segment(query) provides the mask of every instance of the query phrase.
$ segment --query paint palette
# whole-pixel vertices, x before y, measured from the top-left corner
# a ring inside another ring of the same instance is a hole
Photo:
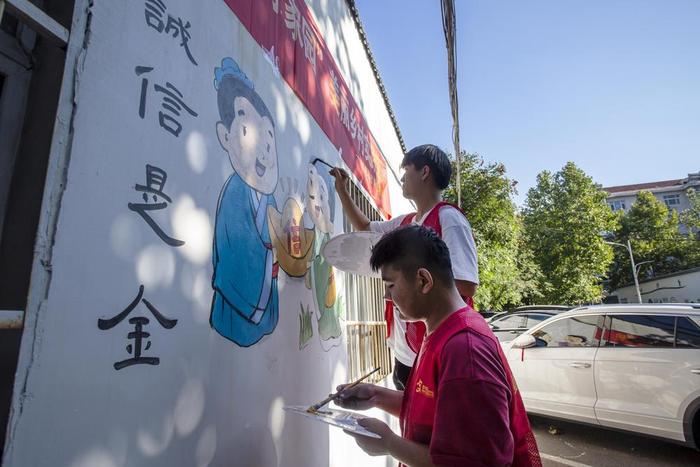
[[[332,265],[336,268],[342,271],[358,275],[370,277],[380,277],[379,272],[372,271],[369,262],[372,248],[379,240],[383,234],[366,231],[362,231],[343,234],[337,236],[328,241],[322,250],[323,257]]]
[[[359,420],[367,417],[357,413],[340,410],[325,408],[313,413],[307,412],[308,406],[285,406],[283,409],[290,412],[297,413],[306,417],[341,428],[347,431],[373,438],[379,439],[382,437],[377,434],[368,430],[359,424]]]

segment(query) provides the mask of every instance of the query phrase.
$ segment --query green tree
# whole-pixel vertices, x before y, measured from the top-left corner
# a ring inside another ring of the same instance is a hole
[[[669,273],[696,266],[700,258],[698,243],[694,237],[682,234],[679,228],[679,214],[674,210],[669,210],[667,206],[648,191],[640,191],[628,212],[621,217],[618,229],[615,233],[615,241],[625,243],[630,240],[636,263],[649,262],[640,269],[639,277],[644,277],[646,272],[651,272],[655,275]],[[615,259],[610,268],[610,285],[612,289],[633,283],[629,254],[626,250],[620,248],[615,250]],[[688,214],[685,218],[692,222]]]
[[[539,291],[537,287],[541,274],[532,260],[532,255],[524,250],[526,246],[522,240],[522,223],[512,199],[516,191],[516,183],[508,178],[503,164],[486,162],[478,155],[463,153],[463,161],[461,167],[461,207],[465,212],[474,232],[477,247],[480,283],[474,298],[477,309],[491,309],[502,310],[537,298]],[[455,164],[451,184],[445,192],[445,200],[457,204],[456,176],[457,170]]]
[[[601,233],[613,231],[616,218],[606,203],[606,193],[588,176],[573,163],[569,162],[555,175],[545,170],[538,175],[536,187],[529,189],[523,213],[525,240],[534,255],[535,262],[543,272],[547,282],[540,285],[545,303],[574,304],[599,301],[603,294],[601,281],[612,259],[611,247],[604,242]]]
[[[686,191],[690,206],[680,214],[680,222],[685,225],[688,229],[690,231],[694,230],[696,234],[700,234],[700,194],[694,189],[691,188]]]

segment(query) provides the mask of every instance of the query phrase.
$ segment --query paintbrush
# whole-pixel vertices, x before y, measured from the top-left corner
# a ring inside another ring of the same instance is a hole
[[[316,163],[316,162],[320,162],[325,165],[329,167],[331,169],[332,169],[336,168],[323,160],[319,158],[315,158],[312,162],[312,165]]]
[[[307,410],[307,412],[312,413],[316,413],[322,407],[328,403],[332,400],[338,397],[342,392],[346,390],[354,387],[367,378],[371,375],[380,370],[380,367],[377,367],[369,373],[363,376],[362,377],[333,394],[330,395],[325,399],[314,405],[310,406]]]

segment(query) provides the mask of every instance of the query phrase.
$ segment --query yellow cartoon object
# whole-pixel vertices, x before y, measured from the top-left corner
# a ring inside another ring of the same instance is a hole
[[[304,228],[302,224],[302,217],[303,213],[298,203],[290,197],[285,203],[281,213],[272,207],[268,207],[268,217],[270,228],[270,238],[275,251],[280,268],[292,277],[304,277],[308,268],[308,264],[312,257],[315,232],[313,228]]]
[[[334,272],[332,268],[330,268],[329,273],[328,282],[328,286],[325,298],[325,304],[326,308],[332,308],[335,303],[336,299],[336,294],[335,277]]]

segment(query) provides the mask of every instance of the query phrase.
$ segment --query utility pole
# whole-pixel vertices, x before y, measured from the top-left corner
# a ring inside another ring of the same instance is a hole
[[[620,246],[627,249],[630,257],[633,278],[634,280],[635,288],[638,300],[638,303],[642,304],[642,300],[637,275],[637,271],[633,255],[631,244],[629,240],[627,240],[627,245],[615,242],[607,241],[603,241],[606,243],[612,245]]]

